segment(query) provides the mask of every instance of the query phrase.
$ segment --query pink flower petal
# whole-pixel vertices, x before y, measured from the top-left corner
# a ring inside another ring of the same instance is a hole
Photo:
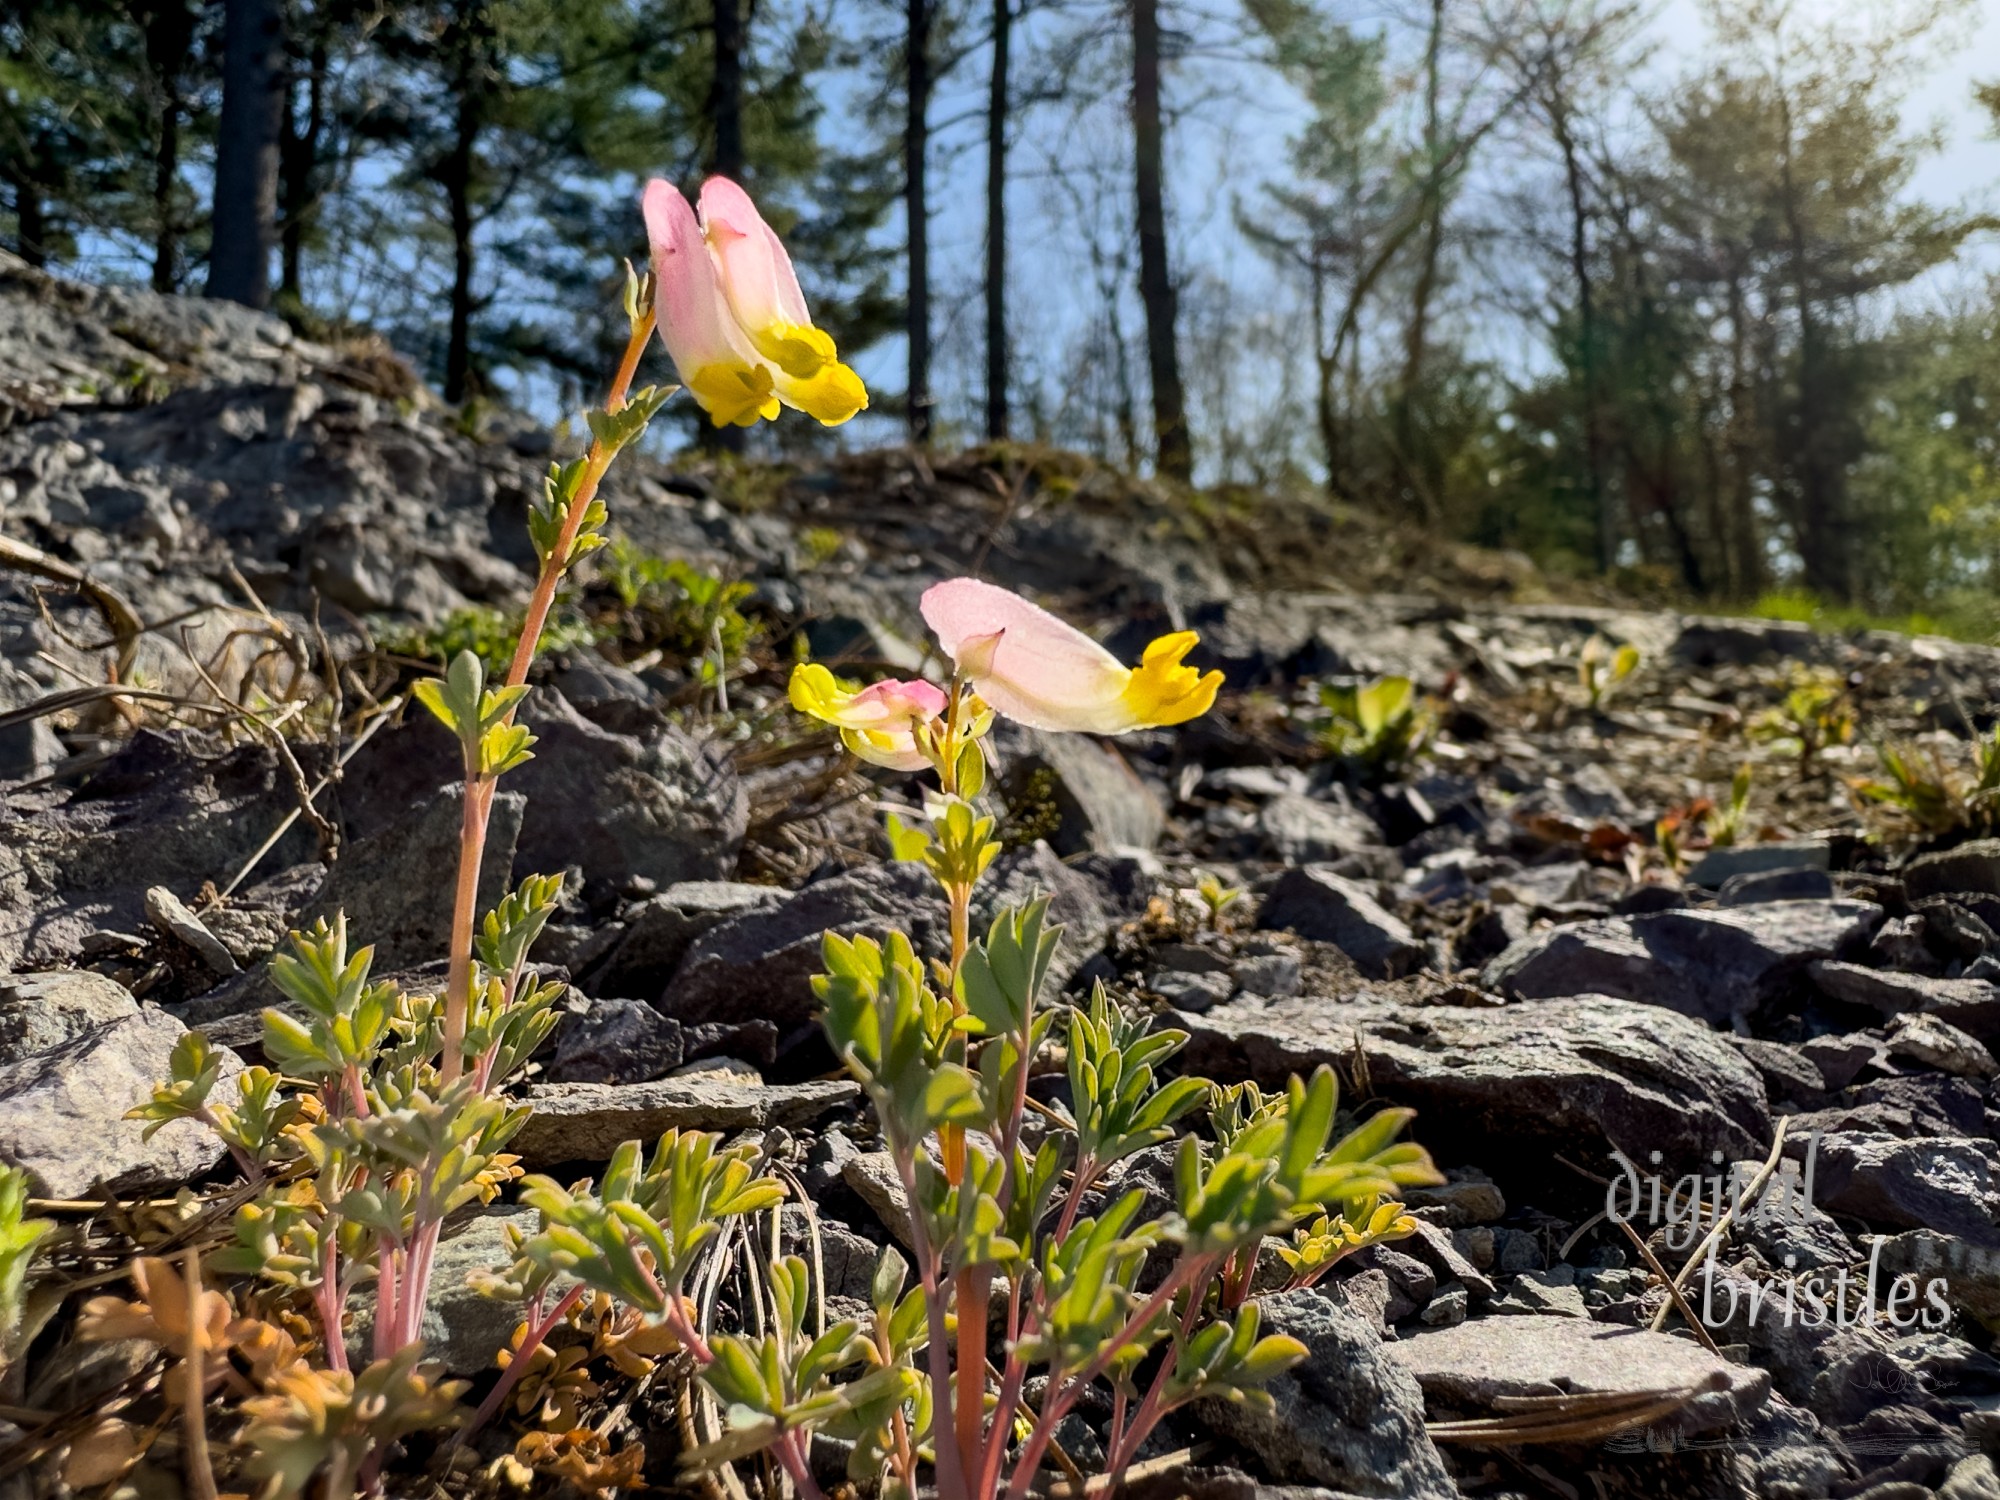
[[[963,577],[935,585],[921,598],[921,613],[959,669],[971,677],[984,701],[1004,716],[1035,729],[1115,734],[1136,727],[1120,702],[1131,673],[1106,650],[1063,621],[1005,589]]]
[[[678,190],[661,179],[648,181],[642,200],[657,285],[656,303],[659,335],[686,386],[693,387],[696,374],[706,367],[754,364],[757,357],[729,311],[692,207]]]
[[[731,179],[718,176],[707,179],[699,198],[700,221],[717,262],[724,291],[739,320],[751,328],[780,323],[806,327],[812,323],[792,262],[777,236],[763,218],[746,192]]]

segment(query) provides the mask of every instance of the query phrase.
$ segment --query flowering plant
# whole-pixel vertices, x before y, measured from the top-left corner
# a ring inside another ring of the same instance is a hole
[[[561,877],[531,875],[482,917],[475,897],[497,782],[534,755],[535,735],[516,718],[560,579],[607,540],[599,483],[676,387],[630,388],[656,327],[688,391],[716,425],[747,425],[793,405],[831,426],[866,406],[866,392],[810,317],[783,249],[738,187],[712,179],[696,210],[663,182],[644,192],[654,272],[627,276],[628,345],[584,456],[553,465],[528,521],[540,571],[507,673],[495,684],[471,651],[413,694],[458,740],[463,770],[460,850],[444,989],[424,994],[375,977],[339,915],[294,936],[270,975],[294,1009],[264,1014],[265,1059],[224,1082],[224,1056],[191,1032],[140,1115],[152,1126],[195,1119],[222,1138],[244,1179],[225,1249],[140,1264],[137,1302],[94,1302],[89,1326],[103,1337],[149,1337],[185,1362],[168,1396],[183,1409],[195,1494],[210,1496],[205,1399],[222,1388],[239,1394],[245,1464],[276,1495],[377,1493],[393,1446],[422,1430],[477,1427],[505,1409],[571,1416],[589,1375],[551,1336],[593,1322],[595,1347],[628,1373],[671,1355],[696,1369],[724,1420],[684,1461],[708,1469],[767,1451],[807,1498],[819,1495],[810,1460],[815,1432],[849,1438],[852,1473],[912,1496],[926,1464],[945,1500],[1023,1496],[1083,1392],[1108,1382],[1114,1403],[1106,1474],[1113,1485],[1163,1416],[1200,1396],[1246,1401],[1304,1350],[1261,1333],[1251,1288],[1264,1240],[1299,1229],[1284,1262],[1302,1286],[1355,1247],[1413,1232],[1392,1201],[1401,1185],[1439,1180],[1422,1148],[1394,1142],[1409,1112],[1381,1111],[1332,1145],[1337,1090],[1327,1069],[1273,1097],[1162,1074],[1186,1037],[1125,1013],[1100,991],[1066,1018],[1067,1113],[1030,1117],[1028,1086],[1060,1018],[1041,996],[1059,936],[1041,899],[1001,913],[981,940],[969,933],[972,893],[999,848],[979,804],[995,715],[1047,730],[1113,734],[1183,722],[1209,710],[1222,678],[1187,666],[1193,634],[1163,636],[1130,669],[1068,625],[1009,592],[966,578],[937,584],[921,605],[955,667],[950,681],[845,685],[814,663],[797,669],[789,696],[866,762],[937,778],[923,828],[890,824],[896,856],[924,862],[951,909],[949,960],[926,968],[907,937],[825,939],[817,989],[832,1046],[865,1089],[906,1199],[914,1265],[884,1253],[868,1317],[825,1326],[806,1263],[789,1257],[768,1266],[749,1333],[714,1333],[690,1289],[748,1216],[776,1209],[786,1192],[753,1145],[689,1130],[619,1146],[595,1182],[521,1181],[537,1230],[511,1235],[511,1264],[479,1279],[526,1313],[470,1422],[425,1350],[422,1328],[446,1215],[504,1192],[522,1173],[507,1147],[529,1114],[504,1092],[554,1026],[563,986],[536,976],[527,957],[561,898]],[[528,1433],[509,1460],[598,1488],[635,1482],[645,1454],[574,1426]],[[1183,1133],[1174,1158],[1173,1211],[1146,1221],[1140,1191],[1105,1192],[1108,1174],[1206,1106],[1209,1139]],[[204,1282],[204,1271],[262,1281],[251,1313]],[[366,1337],[351,1325],[362,1288],[374,1291]],[[1174,1252],[1164,1278],[1145,1278],[1154,1249]],[[1030,1371],[1044,1376],[1038,1406],[1026,1401]],[[998,1292],[999,1366],[988,1363]]]
[[[371,976],[372,948],[353,948],[342,915],[295,934],[270,976],[295,1009],[265,1012],[263,1046],[268,1062],[224,1081],[223,1057],[197,1032],[176,1047],[169,1077],[134,1114],[156,1129],[172,1120],[199,1120],[223,1139],[246,1182],[229,1245],[207,1257],[211,1271],[260,1278],[304,1338],[254,1318],[227,1324],[263,1352],[243,1406],[248,1464],[281,1494],[376,1491],[390,1446],[409,1433],[459,1423],[462,1382],[444,1382],[424,1357],[422,1326],[443,1222],[458,1207],[492,1200],[521,1174],[506,1146],[528,1117],[503,1091],[554,1027],[564,987],[531,974],[527,956],[561,898],[561,876],[531,875],[482,918],[476,897],[497,782],[532,757],[536,736],[516,719],[561,580],[607,541],[601,480],[678,387],[632,387],[640,360],[656,331],[694,398],[716,424],[749,425],[791,404],[831,426],[866,406],[867,393],[811,319],[785,251],[740,187],[715,178],[702,191],[700,219],[673,187],[655,180],[643,193],[653,273],[626,273],[627,343],[604,407],[587,413],[591,441],[582,457],[552,464],[528,522],[539,571],[506,675],[496,684],[471,650],[412,693],[458,740],[463,768],[461,838],[444,990],[418,994]],[[529,1178],[520,1197],[541,1214],[541,1231],[520,1241],[512,1270],[487,1279],[491,1290],[523,1299],[527,1314],[474,1427],[493,1415],[524,1376],[548,1363],[540,1346],[595,1288],[659,1328],[654,1345],[702,1350],[681,1289],[691,1267],[728,1221],[774,1203],[783,1190],[716,1135],[671,1132],[646,1159],[635,1141],[615,1154],[600,1186],[582,1194]],[[91,1326],[110,1338],[141,1327],[192,1364],[224,1348],[219,1329],[207,1348],[136,1312],[168,1277],[142,1263],[138,1302],[99,1305]],[[354,1302],[364,1286],[374,1291],[367,1338],[354,1338]],[[201,1427],[201,1379],[186,1385],[190,1431]],[[564,1463],[582,1462],[559,1441],[542,1445]],[[581,1266],[584,1276],[557,1294],[557,1279]]]
[[[987,780],[986,735],[997,714],[1036,729],[1114,734],[1184,722],[1209,710],[1223,679],[1187,665],[1193,633],[1162,636],[1129,669],[1080,632],[1006,589],[957,578],[927,590],[920,608],[954,666],[950,685],[890,680],[854,688],[813,663],[795,669],[790,694],[796,708],[835,727],[850,753],[891,770],[934,773],[925,828],[889,823],[895,857],[923,861],[943,889],[950,910],[950,959],[927,968],[906,936],[825,938],[818,992],[827,1039],[870,1099],[905,1202],[914,1266],[887,1250],[875,1278],[872,1315],[810,1335],[796,1316],[757,1338],[724,1335],[712,1340],[702,1376],[729,1415],[724,1436],[686,1456],[691,1467],[715,1466],[760,1448],[773,1449],[803,1494],[820,1493],[805,1460],[814,1431],[850,1439],[849,1478],[912,1497],[927,1463],[942,1500],[1018,1500],[1028,1492],[1061,1424],[1092,1385],[1111,1387],[1103,1489],[1112,1489],[1165,1415],[1201,1397],[1268,1402],[1263,1385],[1306,1353],[1294,1339],[1262,1334],[1251,1284],[1267,1237],[1297,1234],[1281,1252],[1291,1286],[1310,1285],[1353,1250],[1415,1232],[1393,1199],[1404,1185],[1442,1181],[1421,1146],[1395,1143],[1412,1112],[1385,1109],[1333,1142],[1337,1089],[1330,1069],[1273,1097],[1162,1071],[1188,1038],[1118,1009],[1100,987],[1065,1023],[1068,1110],[1030,1117],[1028,1086],[1060,1018],[1042,996],[1059,936],[1042,898],[1000,913],[980,941],[967,931],[974,886],[999,850],[978,800]],[[1142,1188],[1106,1192],[1106,1176],[1123,1161],[1175,1138],[1179,1124],[1206,1107],[1211,1139],[1182,1130],[1173,1158],[1173,1211],[1145,1221]],[[1156,1249],[1173,1251],[1164,1276],[1145,1274]],[[1026,1400],[1031,1371],[1042,1375],[1039,1404]]]

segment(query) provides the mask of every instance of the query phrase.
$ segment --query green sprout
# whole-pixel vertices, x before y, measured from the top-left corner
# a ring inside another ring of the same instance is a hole
[[[1641,653],[1635,645],[1624,643],[1615,646],[1602,635],[1593,635],[1584,645],[1578,659],[1578,680],[1585,694],[1590,711],[1597,714],[1620,686],[1634,674],[1641,662]]]
[[[1318,701],[1327,714],[1318,729],[1318,740],[1328,752],[1347,761],[1369,780],[1394,776],[1425,752],[1437,730],[1437,716],[1434,707],[1417,693],[1411,678],[1387,675],[1360,686],[1325,683],[1318,690]]]

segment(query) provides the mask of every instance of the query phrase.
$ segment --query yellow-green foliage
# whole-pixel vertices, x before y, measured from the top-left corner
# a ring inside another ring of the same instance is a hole
[[[1411,679],[1393,674],[1359,686],[1324,684],[1318,689],[1318,699],[1326,714],[1317,734],[1325,748],[1370,776],[1392,776],[1424,752],[1437,730],[1436,710],[1418,694]]]

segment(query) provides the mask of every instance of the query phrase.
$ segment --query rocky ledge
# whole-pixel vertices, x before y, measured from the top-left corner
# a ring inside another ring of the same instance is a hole
[[[1312,1352],[1276,1392],[1276,1411],[1196,1407],[1162,1430],[1166,1448],[1199,1447],[1181,1491],[1386,1496],[1635,1494],[1962,1500],[1999,1495],[2000,1371],[1989,1326],[2000,1313],[2000,840],[1882,819],[1855,786],[1876,773],[1872,744],[1914,741],[1948,762],[1992,726],[2000,651],[1566,599],[1520,559],[1451,551],[1309,496],[1191,503],[1062,456],[1004,449],[945,460],[886,453],[750,468],[642,460],[619,474],[608,507],[634,548],[741,584],[742,648],[715,664],[633,636],[614,613],[542,663],[527,713],[544,747],[495,812],[490,877],[564,868],[576,877],[537,957],[573,985],[564,1020],[537,1065],[531,1164],[590,1171],[625,1134],[696,1124],[785,1140],[816,1212],[830,1297],[864,1294],[889,1203],[868,1122],[811,1023],[818,934],[900,930],[937,952],[945,921],[922,878],[881,860],[878,811],[914,788],[853,766],[782,712],[782,668],[799,648],[860,671],[922,662],[915,596],[933,578],[974,569],[1056,603],[1126,652],[1163,627],[1194,627],[1230,683],[1217,713],[1185,730],[1097,743],[1006,732],[996,740],[1005,843],[989,900],[1053,893],[1069,993],[1100,983],[1189,1032],[1188,1067],[1271,1086],[1324,1061],[1341,1070],[1347,1109],[1406,1103],[1450,1182],[1410,1194],[1418,1236],[1355,1256],[1325,1285],[1268,1299],[1266,1318]],[[420,977],[442,946],[460,791],[443,731],[395,709],[409,667],[382,637],[421,639],[469,609],[516,607],[527,585],[522,515],[550,442],[504,417],[482,430],[438,409],[379,348],[313,346],[275,321],[128,293],[85,293],[0,263],[0,939],[0,1149],[53,1198],[169,1192],[217,1165],[201,1137],[122,1122],[188,1024],[256,1061],[264,963],[288,927],[340,907],[388,967]],[[1782,1124],[1787,1211],[1737,1225],[1691,1290],[1708,1339],[1657,1315],[1694,1238],[1675,1218],[1690,1176],[1739,1181],[1766,1162]],[[1365,766],[1331,746],[1316,689],[1402,673],[1435,701],[1438,737],[1422,754]],[[1627,1412],[1666,1392],[1671,1411],[1607,1435],[1527,1421],[1557,1397]],[[1638,646],[1638,671],[1594,698],[1578,677],[1592,640]],[[467,1269],[500,1245],[500,1213],[446,1242]],[[1087,1460],[1089,1420],[1063,1438]]]

